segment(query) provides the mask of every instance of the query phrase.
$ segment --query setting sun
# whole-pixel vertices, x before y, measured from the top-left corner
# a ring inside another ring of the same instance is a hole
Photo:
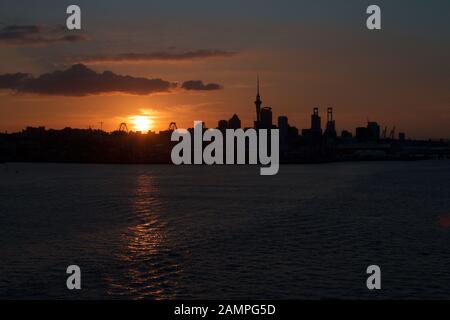
[[[148,116],[142,115],[138,116],[134,116],[129,118],[131,119],[133,126],[134,130],[144,132],[148,132],[151,128],[153,123],[152,119]]]

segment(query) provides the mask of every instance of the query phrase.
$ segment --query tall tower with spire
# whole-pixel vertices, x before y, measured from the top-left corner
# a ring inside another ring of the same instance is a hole
[[[256,123],[259,124],[261,119],[260,120],[261,108],[262,102],[260,98],[260,90],[259,73],[257,76],[257,93],[255,102],[256,110],[256,115],[257,115],[256,119]]]

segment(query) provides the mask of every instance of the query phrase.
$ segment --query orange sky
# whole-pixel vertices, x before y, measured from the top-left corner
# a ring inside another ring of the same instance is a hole
[[[98,128],[103,121],[103,129],[110,131],[118,128],[121,122],[132,123],[132,116],[147,115],[152,119],[152,131],[166,130],[172,120],[180,127],[191,127],[194,120],[202,120],[210,127],[215,127],[219,119],[228,119],[236,112],[245,126],[251,126],[254,119],[254,106],[256,73],[260,74],[263,105],[273,107],[275,122],[278,115],[288,115],[290,124],[300,129],[308,127],[312,108],[318,106],[324,120],[326,107],[334,107],[338,131],[365,125],[367,120],[379,122],[381,126],[397,126],[397,131],[405,131],[410,138],[450,138],[450,77],[449,46],[442,44],[443,37],[426,29],[411,30],[403,20],[385,20],[386,31],[371,33],[364,29],[359,13],[363,7],[346,7],[347,12],[336,11],[325,13],[324,21],[310,18],[303,11],[304,19],[291,15],[289,5],[283,5],[272,15],[264,8],[248,11],[266,18],[249,20],[237,13],[234,24],[227,24],[233,10],[224,12],[222,17],[215,20],[209,16],[212,7],[185,16],[180,20],[164,20],[163,15],[152,22],[139,20],[139,5],[135,8],[137,17],[129,20],[122,14],[120,27],[114,24],[113,13],[92,19],[99,9],[87,2],[81,2],[91,15],[84,20],[90,40],[77,42],[34,46],[8,45],[0,41],[0,60],[8,62],[0,64],[0,74],[23,72],[37,77],[41,74],[66,69],[82,57],[135,52],[142,53],[168,52],[176,54],[206,49],[237,53],[233,55],[180,61],[102,62],[86,66],[100,73],[108,69],[118,75],[160,79],[180,84],[188,80],[199,80],[222,85],[224,89],[207,91],[189,91],[178,88],[166,93],[143,95],[116,93],[97,94],[80,97],[19,93],[13,90],[0,89],[0,131],[17,131],[27,126]],[[33,6],[25,11],[10,2],[9,16],[0,16],[3,26],[38,24],[53,25],[60,17],[49,8],[45,11],[48,17],[36,19],[32,13],[43,9]],[[448,28],[443,16],[432,14],[433,20]],[[402,9],[393,6],[392,10],[400,14]],[[309,4],[316,14],[321,11]],[[117,15],[120,9],[118,4],[114,6]],[[346,16],[339,20],[339,14]]]

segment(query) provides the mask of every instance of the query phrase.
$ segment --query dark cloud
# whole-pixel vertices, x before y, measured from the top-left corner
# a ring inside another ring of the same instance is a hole
[[[123,93],[139,95],[145,95],[160,92],[167,92],[176,87],[177,83],[173,83],[159,79],[152,79],[137,77],[119,75],[109,71],[98,73],[81,64],[77,64],[66,70],[43,74],[36,78],[28,74],[21,73],[0,75],[0,88],[13,90],[19,93],[31,93],[47,95],[80,96],[93,95],[118,92]]]
[[[183,82],[183,83],[181,87],[186,90],[206,91],[219,90],[223,88],[221,85],[214,83],[204,84],[203,81],[199,80],[191,80]]]
[[[20,87],[23,83],[30,79],[31,76],[28,74],[20,73],[17,73],[13,74],[8,74],[0,75],[0,89],[9,89],[16,88]]]
[[[86,34],[78,32],[70,32],[62,26],[52,26],[30,25],[9,25],[0,29],[0,45],[21,46],[30,46],[45,45],[64,42],[75,42],[89,39]]]
[[[78,62],[87,64],[104,63],[137,63],[141,62],[164,61],[185,61],[206,59],[218,57],[230,57],[235,55],[238,53],[219,50],[198,50],[194,51],[190,51],[178,53],[170,52],[139,53],[129,53],[106,55],[97,55],[80,58]]]

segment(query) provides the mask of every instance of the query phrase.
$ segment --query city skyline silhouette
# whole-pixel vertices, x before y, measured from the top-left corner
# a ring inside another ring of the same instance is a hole
[[[257,75],[253,129],[279,130],[279,154],[282,163],[319,163],[337,161],[398,160],[444,159],[450,157],[450,141],[442,139],[434,141],[409,139],[404,131],[396,133],[395,127],[388,132],[387,125],[383,130],[376,121],[368,121],[366,126],[355,128],[354,132],[344,129],[339,134],[336,129],[336,122],[332,108],[328,106],[325,125],[323,126],[318,106],[312,109],[310,127],[300,129],[290,124],[288,116],[280,115],[274,123],[273,118],[274,109],[263,105],[260,87],[260,79]],[[145,132],[129,130],[127,123],[120,123],[118,130],[108,133],[102,130],[67,128],[60,130],[48,130],[44,127],[28,127],[20,133],[0,134],[0,149],[3,155],[1,161],[12,161],[112,163],[172,163],[169,156],[175,144],[171,139],[173,132],[178,129],[176,122],[171,122],[168,129],[157,133],[151,131]],[[219,119],[215,128],[223,132],[228,130],[251,129],[243,127],[238,115],[234,113],[229,120]],[[202,123],[203,130],[208,129],[207,125]],[[129,146],[124,149],[124,142]],[[251,142],[245,139],[247,145]],[[53,153],[48,154],[49,148]],[[203,147],[209,144],[204,142]],[[188,130],[194,132],[192,127]]]

